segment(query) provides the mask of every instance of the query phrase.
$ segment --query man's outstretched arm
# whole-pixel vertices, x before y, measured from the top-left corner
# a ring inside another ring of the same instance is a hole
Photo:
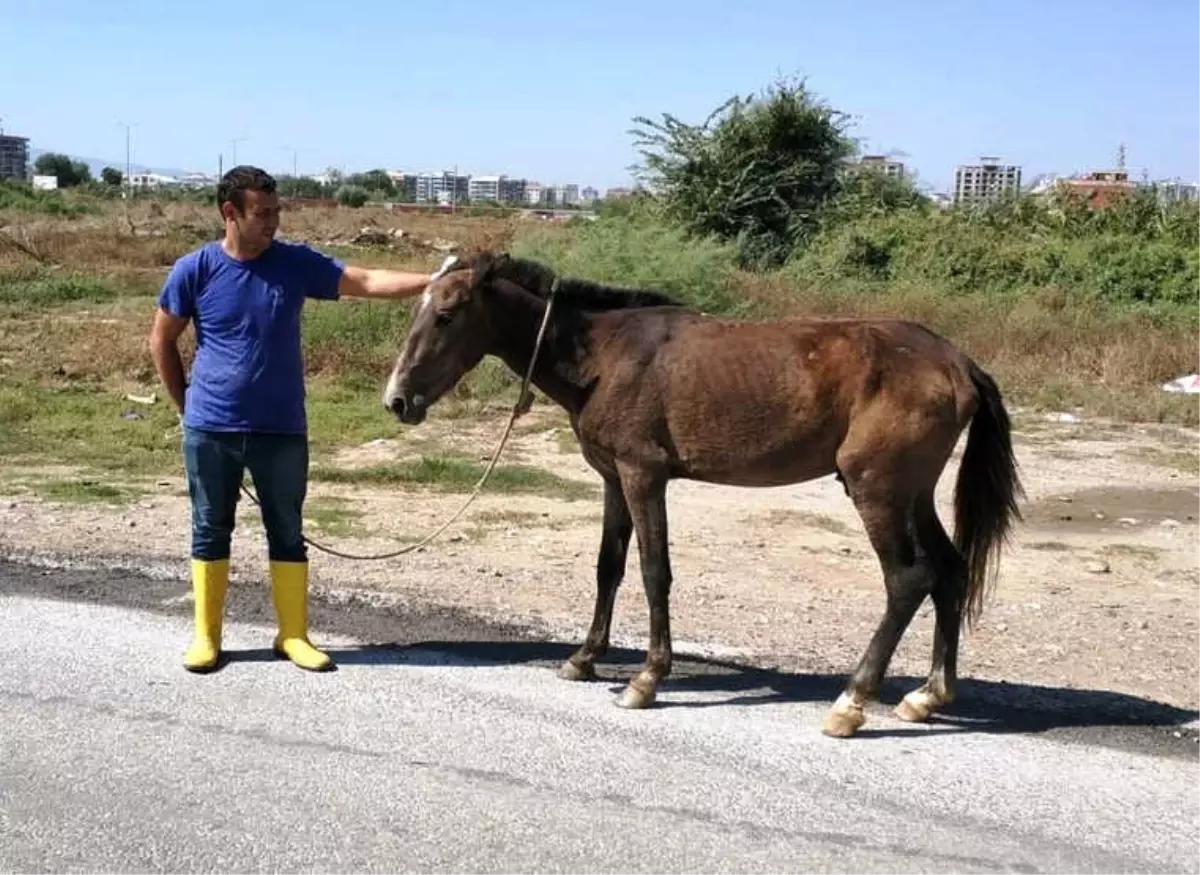
[[[338,287],[339,296],[345,297],[387,299],[403,299],[421,294],[429,283],[440,276],[458,260],[455,256],[449,256],[434,274],[429,274],[378,268],[366,268],[348,264],[342,272]]]

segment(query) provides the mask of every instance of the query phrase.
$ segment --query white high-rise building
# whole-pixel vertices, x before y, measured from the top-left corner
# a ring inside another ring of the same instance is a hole
[[[998,158],[983,156],[978,165],[961,165],[956,168],[953,200],[956,205],[990,201],[1008,193],[1018,193],[1021,182],[1021,166],[1002,164]]]

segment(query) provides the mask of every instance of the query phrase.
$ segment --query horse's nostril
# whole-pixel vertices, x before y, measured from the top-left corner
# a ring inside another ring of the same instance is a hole
[[[402,416],[404,414],[406,405],[403,397],[398,395],[392,398],[389,405],[391,411],[398,416]]]

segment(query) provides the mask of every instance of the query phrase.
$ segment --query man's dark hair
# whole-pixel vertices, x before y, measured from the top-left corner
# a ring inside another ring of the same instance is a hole
[[[217,196],[218,210],[222,209],[225,202],[231,202],[240,214],[245,208],[244,192],[249,191],[256,191],[270,194],[276,192],[276,180],[263,169],[247,165],[239,165],[226,172],[218,185]]]

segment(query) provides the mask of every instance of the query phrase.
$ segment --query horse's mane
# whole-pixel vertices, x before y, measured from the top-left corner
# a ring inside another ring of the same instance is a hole
[[[565,305],[581,310],[595,311],[665,306],[686,307],[684,303],[665,293],[651,289],[602,283],[577,277],[560,275],[547,265],[530,259],[484,252],[459,263],[456,269],[474,269],[485,270],[491,279],[504,279],[543,299],[548,299],[553,281],[557,278],[560,282],[556,298],[557,306]]]

